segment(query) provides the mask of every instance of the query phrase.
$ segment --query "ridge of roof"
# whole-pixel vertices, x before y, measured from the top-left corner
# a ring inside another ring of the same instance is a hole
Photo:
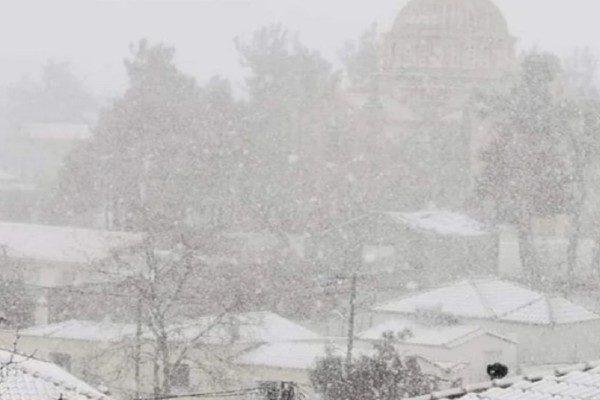
[[[468,284],[473,288],[473,290],[479,299],[480,299],[481,303],[486,310],[490,315],[491,319],[498,319],[498,315],[490,304],[486,297],[483,294],[477,285],[477,281],[471,278],[467,280]]]
[[[403,300],[409,299],[418,295],[421,295],[433,292],[440,289],[466,283],[466,280],[457,280],[450,283],[439,283],[431,286],[422,290],[418,290],[414,292],[405,294],[391,300],[386,301],[380,304],[373,307],[373,309],[379,309],[389,304],[396,303]],[[492,281],[496,279],[500,280],[502,279],[491,277],[481,277],[477,278],[469,278],[481,281]]]
[[[580,363],[564,367],[555,368],[553,372],[549,374],[541,372],[527,374],[513,377],[490,381],[464,385],[458,388],[454,388],[414,397],[406,400],[454,400],[470,394],[479,395],[488,390],[496,388],[501,389],[506,389],[523,382],[534,383],[553,378],[563,377],[573,372],[586,372],[600,367],[600,360],[590,362]]]
[[[479,319],[504,320],[519,323],[525,323],[539,325],[553,325],[573,323],[600,319],[600,316],[584,307],[563,297],[556,297],[543,293],[538,292],[519,283],[511,280],[492,276],[487,277],[470,278],[439,285],[414,293],[407,294],[375,306],[371,310],[409,315],[415,314],[413,308],[417,307],[419,302],[423,302],[424,307],[430,304],[431,297],[437,291],[445,291],[456,296],[457,290],[463,287],[469,288],[472,296],[477,296],[481,315],[463,315],[460,310],[447,310],[445,314]],[[494,294],[483,295],[480,286],[486,284],[499,284],[500,289],[510,290],[515,289],[526,295],[521,304],[513,304],[511,309],[506,308],[490,311],[489,296]],[[561,318],[565,306],[577,308],[579,319]],[[529,309],[533,307],[538,307],[538,309]]]

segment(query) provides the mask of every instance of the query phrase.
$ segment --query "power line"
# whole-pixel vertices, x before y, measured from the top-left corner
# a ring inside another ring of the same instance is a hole
[[[244,389],[234,390],[229,391],[211,392],[199,393],[183,394],[169,395],[154,397],[137,398],[133,400],[167,400],[185,398],[200,398],[204,397],[208,398],[215,397],[238,397],[249,394],[253,393],[257,393],[261,391],[261,388],[248,388]]]

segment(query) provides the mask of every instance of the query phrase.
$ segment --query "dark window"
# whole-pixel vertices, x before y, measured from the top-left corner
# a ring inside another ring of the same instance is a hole
[[[172,374],[172,386],[178,388],[188,388],[190,383],[190,369],[189,365],[185,364],[180,364],[173,367]]]
[[[71,357],[69,354],[57,352],[53,352],[49,354],[50,361],[55,364],[68,371],[71,371]]]

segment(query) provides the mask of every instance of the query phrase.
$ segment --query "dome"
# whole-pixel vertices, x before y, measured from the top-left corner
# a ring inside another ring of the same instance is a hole
[[[383,50],[383,59],[382,68],[384,72],[392,72],[407,68],[424,70],[457,69],[470,74],[474,71],[482,71],[490,77],[511,68],[514,63],[514,40],[510,35],[506,21],[501,12],[491,0],[411,0],[400,12],[390,34],[386,36],[386,40]]]
[[[411,0],[399,14],[394,25],[393,34],[402,36],[407,35],[440,34],[447,35],[456,34],[461,35],[493,37],[510,37],[507,24],[501,12],[491,0]]]

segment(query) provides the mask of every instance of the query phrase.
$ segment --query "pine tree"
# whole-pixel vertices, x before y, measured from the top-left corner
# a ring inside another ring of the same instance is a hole
[[[243,190],[247,214],[252,216],[252,224],[257,228],[279,233],[283,240],[285,232],[302,232],[318,224],[319,210],[323,203],[323,195],[326,191],[322,178],[327,172],[326,165],[336,153],[335,140],[332,136],[332,126],[335,122],[335,108],[339,77],[330,64],[316,52],[305,47],[298,38],[280,26],[271,26],[259,30],[248,40],[238,40],[237,45],[244,66],[248,71],[246,82],[249,97],[247,111],[245,174]],[[313,216],[317,216],[317,223],[310,223]]]
[[[164,232],[175,229],[192,219],[205,228],[226,223],[218,218],[228,213],[218,211],[220,206],[230,206],[229,183],[232,163],[231,159],[239,116],[228,82],[214,79],[205,87],[199,87],[193,78],[179,71],[174,62],[175,49],[142,41],[132,49],[131,58],[125,61],[130,83],[125,95],[115,100],[109,109],[102,114],[92,141],[71,155],[62,173],[53,211],[57,219],[70,214],[94,213],[103,215],[105,227],[113,229]]]
[[[535,274],[538,266],[531,228],[532,220],[537,217],[551,217],[565,212],[569,205],[569,171],[564,149],[564,133],[568,122],[560,93],[560,64],[554,57],[546,54],[531,53],[524,58],[518,82],[509,93],[486,99],[481,110],[493,128],[495,138],[481,156],[485,166],[478,183],[479,197],[491,200],[494,205],[495,222],[514,224],[517,229],[523,266],[529,275]]]

